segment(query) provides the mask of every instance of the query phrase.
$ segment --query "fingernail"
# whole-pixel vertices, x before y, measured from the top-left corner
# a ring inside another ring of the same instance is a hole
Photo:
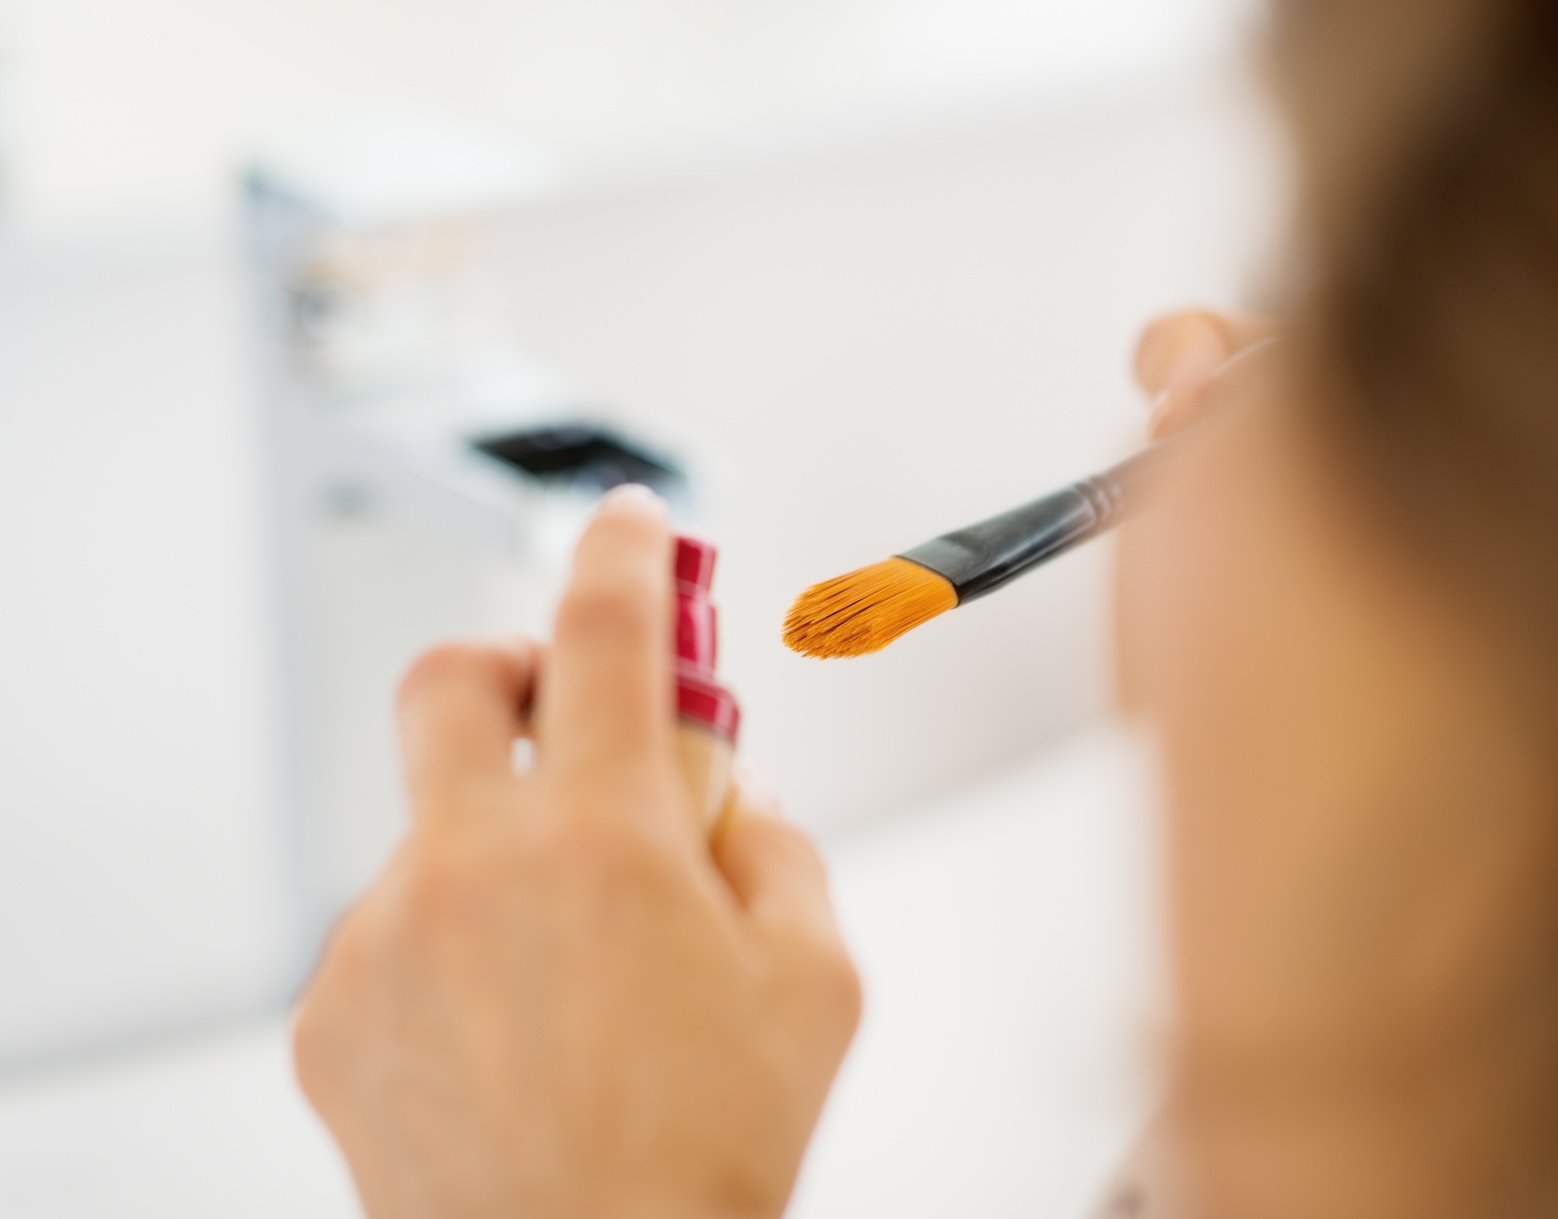
[[[663,515],[666,509],[665,501],[651,488],[643,484],[628,483],[619,485],[608,492],[602,499],[602,507],[618,508],[627,507],[633,510],[650,510]]]

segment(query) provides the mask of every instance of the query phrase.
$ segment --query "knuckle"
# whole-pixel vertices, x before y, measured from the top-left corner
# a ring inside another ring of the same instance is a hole
[[[813,838],[804,830],[792,822],[775,819],[771,822],[772,831],[783,847],[820,873],[826,873],[826,866],[821,852]]]
[[[820,883],[826,884],[827,867],[820,850],[810,835],[796,824],[775,818],[754,818],[748,820],[743,829],[754,838],[753,846],[764,854],[794,862],[802,871],[812,873]]]
[[[809,931],[793,938],[787,949],[781,953],[774,981],[778,989],[775,999],[776,1005],[793,1007],[798,1018],[827,1038],[847,1042],[858,1028],[863,1013],[864,989],[858,968],[849,953],[835,935]]]
[[[368,923],[370,916],[361,902],[346,913],[332,932],[325,948],[319,971],[310,990],[311,995],[344,991],[349,993],[359,989],[373,968],[375,949]]]
[[[574,584],[565,595],[557,614],[556,637],[563,643],[576,639],[598,639],[603,636],[646,636],[654,626],[653,592],[646,581],[625,573],[617,573],[610,581],[600,580]]]
[[[467,677],[484,664],[484,653],[480,646],[470,642],[452,641],[436,645],[423,652],[410,664],[402,677],[398,691],[398,700],[401,705],[414,701],[427,691]]]
[[[826,1015],[849,1036],[857,1029],[863,1012],[864,990],[858,967],[846,949],[836,941],[819,956],[816,969],[818,997]]]
[[[359,906],[347,914],[329,937],[321,961],[295,1009],[290,1038],[294,1073],[305,1095],[317,1110],[322,1108],[342,1077],[346,1058],[357,1039],[351,1024],[360,1024],[364,1014],[368,975],[373,967],[373,952],[364,914]]]
[[[413,941],[424,945],[450,927],[458,928],[467,920],[474,899],[473,888],[478,879],[461,854],[451,847],[422,844],[407,853],[404,874],[400,888],[399,912],[403,926]]]
[[[617,888],[642,887],[664,873],[671,859],[671,849],[655,835],[617,818],[602,818],[577,809],[538,829],[534,848],[546,873],[562,881],[588,879]]]
[[[304,1095],[317,1111],[327,1104],[338,1068],[338,1039],[334,1036],[322,1002],[310,993],[297,1007],[291,1032],[291,1048],[294,1075]]]

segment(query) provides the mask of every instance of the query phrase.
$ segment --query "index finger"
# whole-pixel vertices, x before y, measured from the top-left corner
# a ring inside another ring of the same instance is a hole
[[[1196,310],[1164,317],[1145,328],[1135,358],[1135,374],[1140,385],[1151,396],[1149,432],[1154,441],[1189,427],[1210,412],[1213,388],[1226,381],[1231,370],[1274,343],[1277,329],[1271,322],[1257,318]]]
[[[1203,309],[1190,309],[1160,317],[1143,328],[1133,361],[1133,372],[1142,391],[1154,398],[1178,386],[1210,380],[1220,366],[1247,348],[1274,336],[1278,328],[1268,319]]]
[[[670,660],[671,653],[672,553],[668,515],[664,502],[644,487],[624,487],[607,496],[578,544],[572,576],[558,611],[546,679],[536,694],[537,766],[557,772],[602,777],[657,756],[671,757],[673,708]]]
[[[468,804],[460,797],[474,784],[487,784],[514,776],[512,757],[513,742],[523,733],[523,708],[533,689],[537,649],[526,639],[505,643],[449,643],[425,652],[403,676],[398,695],[398,718],[402,757],[414,812],[420,820],[458,812]]]

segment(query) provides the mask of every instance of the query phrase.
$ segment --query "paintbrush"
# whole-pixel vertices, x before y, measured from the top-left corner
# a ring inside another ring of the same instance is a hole
[[[827,658],[864,655],[882,650],[903,635],[951,609],[988,594],[1035,567],[1109,530],[1141,502],[1143,477],[1209,423],[1202,421],[1180,430],[1119,465],[981,523],[948,533],[889,559],[811,587],[796,599],[785,619],[782,638],[788,647],[805,655]],[[1196,390],[1203,399],[1213,390],[1227,390],[1233,373],[1249,367],[1279,340],[1269,337],[1243,347]]]
[[[1141,478],[1173,441],[1161,443],[1106,471],[980,523],[942,535],[891,558],[813,586],[797,597],[785,620],[782,639],[789,648],[805,655],[824,658],[860,656],[881,650],[905,634],[948,611],[997,590],[1019,576],[1111,528],[1126,515],[1138,497]]]

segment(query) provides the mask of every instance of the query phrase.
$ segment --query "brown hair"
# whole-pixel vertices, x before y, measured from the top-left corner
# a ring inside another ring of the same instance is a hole
[[[1558,703],[1558,3],[1553,0],[1287,0],[1278,7],[1273,48],[1279,86],[1292,116],[1304,191],[1300,245],[1311,287],[1296,324],[1303,357],[1318,379],[1316,409],[1436,559],[1444,558],[1493,609],[1538,632],[1533,644],[1549,663],[1524,666],[1538,695]]]

